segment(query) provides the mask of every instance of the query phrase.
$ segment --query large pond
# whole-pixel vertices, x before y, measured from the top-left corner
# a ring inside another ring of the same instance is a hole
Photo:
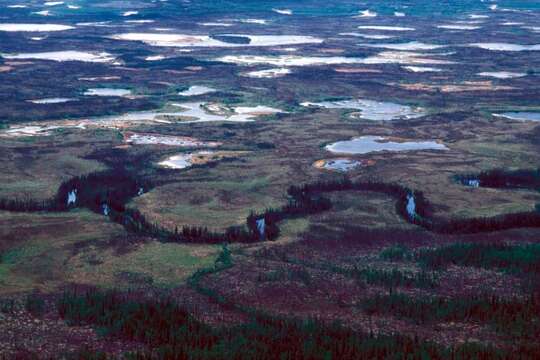
[[[425,111],[423,109],[389,102],[383,102],[361,99],[351,99],[353,100],[331,101],[326,101],[317,103],[305,102],[300,105],[306,106],[315,106],[330,109],[348,109],[359,110],[362,118],[371,120],[380,121],[417,118],[425,115]]]
[[[83,95],[88,96],[94,96],[115,97],[123,97],[128,96],[132,94],[131,90],[127,89],[107,88],[91,88],[86,90],[83,94]]]
[[[349,140],[336,142],[325,147],[328,151],[335,153],[348,154],[365,154],[375,152],[389,151],[394,152],[402,151],[425,150],[448,150],[448,148],[443,144],[433,141],[405,141],[401,142],[387,140],[386,138],[379,136],[362,136]]]
[[[191,137],[175,136],[155,134],[142,134],[132,133],[130,134],[126,134],[125,138],[125,142],[137,145],[163,145],[168,146],[191,147],[216,147],[223,144],[219,142],[205,142]]]
[[[171,156],[164,160],[160,162],[159,161],[159,165],[166,168],[175,169],[183,169],[192,166],[193,154],[191,153],[187,153],[189,154],[180,154]]]
[[[493,113],[494,116],[507,118],[509,119],[523,121],[540,121],[540,112],[504,112],[506,113],[494,114]]]
[[[235,151],[217,151],[201,150],[196,152],[186,153],[181,153],[170,156],[158,163],[159,166],[171,169],[184,169],[196,165],[203,165],[212,162],[228,158],[234,158],[246,153],[247,152]]]
[[[178,94],[179,95],[188,97],[189,96],[197,96],[215,92],[217,91],[216,89],[209,87],[197,85],[194,85],[183,91]]]

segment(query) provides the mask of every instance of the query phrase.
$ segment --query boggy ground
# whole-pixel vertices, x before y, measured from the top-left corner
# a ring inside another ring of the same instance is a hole
[[[489,323],[472,319],[417,321],[385,310],[381,313],[367,310],[365,302],[379,295],[402,294],[414,300],[429,298],[460,299],[491,294],[509,299],[530,297],[529,274],[456,264],[435,272],[436,285],[424,287],[421,280],[403,280],[407,283],[367,282],[365,273],[358,275],[355,269],[375,271],[375,279],[384,271],[398,271],[408,279],[423,271],[415,260],[390,261],[379,256],[385,249],[399,244],[408,248],[439,247],[458,242],[527,243],[540,240],[540,233],[533,229],[515,229],[510,231],[463,236],[436,236],[407,223],[396,213],[394,200],[383,194],[353,191],[328,194],[334,205],[329,212],[286,221],[280,224],[281,234],[277,242],[232,246],[234,267],[203,278],[200,283],[212,293],[202,292],[188,282],[198,270],[211,267],[220,250],[220,246],[168,244],[129,234],[103,216],[84,210],[72,210],[66,213],[1,213],[2,231],[0,274],[3,298],[19,298],[23,304],[28,293],[38,288],[44,294],[57,294],[68,284],[83,284],[118,289],[139,288],[174,294],[176,300],[203,321],[216,325],[241,323],[247,317],[242,309],[251,308],[277,315],[317,318],[329,322],[337,320],[351,328],[378,333],[400,333],[450,345],[471,341],[505,347],[512,345],[512,336],[493,329]],[[243,225],[249,212],[282,205],[287,201],[286,190],[290,186],[322,179],[341,179],[344,175],[314,168],[314,161],[335,157],[323,145],[361,135],[380,135],[398,139],[438,139],[450,150],[350,155],[352,159],[369,160],[370,166],[360,167],[347,174],[352,179],[379,179],[422,191],[439,217],[490,216],[532,209],[540,197],[533,190],[508,190],[466,187],[451,179],[453,175],[497,168],[516,169],[533,167],[538,161],[535,124],[505,120],[481,111],[439,113],[433,107],[425,118],[380,122],[351,118],[347,111],[294,109],[300,113],[270,117],[244,124],[140,125],[136,131],[195,137],[204,141],[223,141],[220,150],[239,151],[239,157],[182,170],[163,170],[154,165],[166,156],[190,149],[150,145],[127,145],[119,131],[103,129],[71,129],[45,137],[3,140],[5,163],[11,170],[4,174],[2,197],[46,199],[54,194],[62,180],[124,163],[138,174],[156,180],[156,188],[133,199],[128,206],[139,209],[147,218],[171,229],[185,225],[197,225],[220,231],[231,225]],[[9,323],[18,322],[26,325],[7,329],[11,336],[42,335],[41,323],[56,324],[54,309],[37,323],[24,309],[4,316]],[[131,345],[102,345],[103,338],[91,338],[90,348],[112,352],[134,349]],[[235,306],[215,304],[214,295],[218,294]],[[62,327],[73,338],[86,329]],[[25,344],[37,352],[40,343]],[[6,355],[18,349],[5,346]],[[1,340],[12,345],[12,337]]]
[[[81,292],[81,284],[99,284],[99,288],[132,289],[132,293],[154,301],[169,298],[204,323],[215,327],[234,326],[247,322],[254,310],[272,316],[318,320],[328,324],[339,321],[344,327],[380,335],[397,333],[409,337],[432,341],[442,346],[454,346],[473,343],[510,350],[519,345],[534,348],[538,312],[509,314],[514,318],[527,315],[528,336],[509,330],[522,331],[514,322],[504,323],[509,329],[498,327],[490,319],[475,318],[482,308],[474,308],[464,317],[460,306],[450,307],[450,311],[428,308],[420,303],[432,298],[444,302],[461,301],[465,303],[479,299],[495,299],[520,304],[538,296],[538,282],[530,278],[537,275],[540,253],[539,246],[540,230],[520,229],[484,235],[442,236],[423,231],[405,222],[393,212],[393,203],[380,193],[343,193],[355,197],[356,201],[332,195],[335,204],[332,212],[287,221],[282,227],[284,234],[277,242],[249,245],[231,245],[232,254],[227,267],[216,266],[214,271],[194,273],[193,269],[212,269],[220,248],[209,251],[210,247],[157,243],[148,239],[118,238],[106,244],[86,238],[75,246],[59,241],[45,253],[32,257],[35,265],[47,271],[40,257],[53,254],[58,259],[67,258],[67,264],[54,263],[58,273],[27,279],[48,286],[33,294],[22,289],[2,296],[2,350],[4,355],[25,354],[20,350],[39,351],[44,358],[59,351],[73,352],[78,346],[118,355],[123,352],[150,349],[142,343],[115,337],[104,337],[88,326],[65,326],[55,307],[62,293],[74,285],[62,286],[61,282],[72,281]],[[480,253],[488,254],[500,244],[507,244],[512,250],[531,246],[527,254],[505,257],[501,251],[494,255],[498,259],[514,259],[508,263],[490,262],[488,257],[461,253],[455,264],[451,254],[447,256],[448,263],[440,267],[431,267],[421,260],[434,251],[466,246],[483,246]],[[419,302],[417,310],[402,314],[405,304],[378,309],[368,302],[400,295],[410,302]],[[28,267],[17,266],[18,273],[27,276]],[[16,302],[15,311],[7,305],[13,298]],[[37,306],[33,299],[43,299],[45,305]],[[188,258],[200,257],[198,264]]]
[[[454,175],[498,168],[511,169],[538,168],[540,127],[535,122],[520,122],[492,116],[493,112],[538,110],[538,57],[536,51],[514,53],[489,51],[461,46],[489,33],[500,42],[533,43],[535,36],[518,27],[501,28],[500,21],[517,20],[536,25],[530,15],[491,15],[477,32],[433,32],[433,20],[407,17],[402,24],[418,28],[413,34],[400,34],[394,41],[458,44],[429,57],[453,61],[442,73],[413,73],[396,64],[375,64],[293,67],[291,74],[279,79],[256,79],[238,75],[268,66],[239,66],[209,61],[230,54],[287,54],[274,49],[202,49],[180,56],[177,50],[105,39],[110,30],[78,28],[70,35],[58,34],[32,46],[32,51],[46,51],[53,41],[75,49],[99,37],[91,49],[115,52],[124,63],[120,65],[1,60],[0,69],[0,130],[19,124],[80,119],[154,109],[179,110],[170,103],[202,101],[248,106],[267,105],[289,113],[257,118],[255,122],[186,124],[142,123],[119,129],[99,127],[56,129],[49,136],[0,138],[0,198],[45,200],[55,195],[62,181],[122,165],[139,176],[153,180],[155,187],[132,199],[128,206],[139,210],[151,221],[172,230],[185,225],[206,227],[219,232],[232,225],[243,225],[250,212],[283,205],[288,201],[286,190],[292,185],[349,177],[354,180],[376,179],[422,191],[432,205],[433,215],[441,218],[490,216],[532,210],[540,199],[537,191],[465,187],[452,179]],[[509,349],[519,344],[536,347],[538,308],[512,310],[527,319],[526,323],[508,327],[517,332],[501,331],[500,323],[509,320],[499,313],[480,318],[482,306],[470,310],[470,299],[496,297],[517,306],[537,295],[538,255],[536,247],[523,247],[540,240],[540,230],[527,228],[462,236],[435,235],[405,221],[395,210],[395,200],[379,193],[349,191],[326,194],[333,202],[331,211],[283,221],[276,241],[245,245],[230,245],[232,266],[207,273],[223,252],[221,245],[164,243],[152,238],[131,234],[104,216],[82,208],[60,213],[0,213],[0,357],[33,352],[45,358],[83,346],[115,354],[145,347],[141,344],[109,337],[89,326],[68,326],[59,316],[56,304],[63,291],[75,285],[122,291],[135,289],[153,301],[169,296],[203,323],[218,327],[243,324],[254,310],[287,317],[316,318],[328,323],[339,321],[352,329],[379,334],[399,333],[449,346],[469,341]],[[345,155],[368,164],[344,174],[317,169],[313,162],[345,156],[325,151],[324,145],[362,135],[385,135],[394,141],[435,140],[445,144],[449,150]],[[335,34],[357,30],[360,19],[327,17],[310,20],[291,18],[286,32],[322,36],[325,44],[302,46],[299,56],[372,56],[384,50],[357,46],[361,43],[381,43]],[[180,170],[161,169],[156,164],[172,154],[201,150],[154,145],[127,145],[123,136],[126,131],[191,137],[224,143],[217,150],[236,152],[237,157]],[[416,119],[375,122],[359,118],[352,111],[315,109],[299,106],[300,102],[360,98],[425,107],[428,115]],[[129,88],[136,95],[132,98],[84,97],[81,93],[92,87]],[[500,68],[530,73],[525,77],[509,80],[486,79],[475,74]],[[2,35],[3,52],[25,51],[23,35]],[[191,85],[207,85],[219,91],[189,99],[177,95]],[[423,263],[433,249],[446,249],[449,263],[433,268]],[[56,97],[76,97],[79,101],[43,106],[26,100]],[[193,18],[185,23],[166,18],[158,26],[193,26]],[[30,295],[46,300],[43,311],[35,311]],[[163,61],[146,62],[148,55],[174,56]],[[279,21],[264,29],[272,34],[283,30]],[[460,243],[495,247],[462,250]],[[233,32],[258,33],[247,25]],[[383,25],[392,25],[394,20],[381,17]],[[514,250],[500,250],[501,244],[510,244]],[[14,310],[8,305],[13,298],[18,303]],[[196,32],[209,33],[209,29],[197,27]]]

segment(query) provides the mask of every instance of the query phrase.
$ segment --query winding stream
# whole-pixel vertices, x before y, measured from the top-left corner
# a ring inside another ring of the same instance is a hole
[[[148,222],[138,210],[127,208],[126,203],[152,189],[153,184],[143,179],[138,179],[137,175],[123,170],[110,170],[74,178],[62,184],[54,198],[44,202],[0,199],[0,210],[27,212],[46,211],[50,212],[67,211],[76,207],[84,207],[108,217],[113,221],[123,225],[128,232],[133,232],[171,242],[193,242],[212,243],[235,242],[257,242],[263,240],[275,240],[279,234],[278,223],[286,219],[302,217],[326,211],[332,207],[331,201],[322,196],[327,193],[338,191],[369,191],[382,193],[396,198],[396,209],[405,221],[436,233],[451,234],[488,232],[521,227],[540,227],[540,212],[534,211],[502,215],[488,218],[448,219],[435,218],[426,210],[430,205],[420,192],[414,191],[401,185],[370,181],[364,182],[352,182],[348,180],[293,186],[289,189],[288,193],[292,200],[282,208],[268,210],[261,214],[251,214],[246,221],[246,227],[233,227],[222,233],[213,233],[203,228],[185,227],[180,232],[167,230],[159,225]],[[519,179],[523,179],[523,174],[532,176],[536,180],[536,172],[518,172],[507,174],[510,179],[520,175]],[[479,180],[467,178],[469,186],[481,185]]]

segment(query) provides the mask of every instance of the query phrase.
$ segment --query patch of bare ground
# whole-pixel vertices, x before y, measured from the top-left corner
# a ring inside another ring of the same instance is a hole
[[[437,290],[437,294],[448,297],[465,296],[472,296],[479,294],[495,294],[501,297],[512,298],[523,297],[522,285],[522,281],[517,277],[500,272],[472,267],[449,266],[440,276],[440,286]]]

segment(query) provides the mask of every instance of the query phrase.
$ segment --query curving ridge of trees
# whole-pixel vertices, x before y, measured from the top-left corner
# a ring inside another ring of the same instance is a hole
[[[466,185],[471,181],[478,181],[478,186],[493,188],[513,188],[536,189],[540,189],[540,168],[533,170],[522,170],[508,171],[501,169],[495,169],[481,172],[477,174],[470,174],[456,175],[454,179]]]
[[[21,199],[0,199],[0,209],[9,211],[24,212],[53,211],[57,212],[66,211],[75,207],[85,207],[99,213],[103,213],[103,204],[118,211],[124,211],[127,202],[138,194],[147,191],[153,187],[151,182],[140,180],[132,174],[124,170],[108,170],[110,171],[97,172],[86,175],[75,177],[62,183],[53,198],[45,200]],[[69,202],[70,196],[71,192],[73,197],[73,202]]]
[[[332,208],[332,202],[323,195],[329,192],[348,191],[370,191],[386,194],[396,199],[396,212],[408,222],[419,226],[429,231],[444,234],[464,234],[488,232],[523,227],[540,227],[540,212],[533,210],[528,212],[514,213],[490,217],[482,217],[462,219],[446,219],[433,216],[430,204],[421,191],[414,191],[402,185],[375,180],[361,181],[352,181],[346,178],[338,180],[316,182],[299,186],[291,186],[288,190],[289,201],[281,208],[270,208],[261,213],[252,213],[247,217],[245,226],[230,227],[225,232],[214,232],[204,227],[183,226],[172,231],[150,221],[138,210],[126,207],[127,202],[134,197],[148,191],[154,186],[153,182],[138,179],[136,175],[128,171],[116,169],[73,178],[61,184],[55,197],[46,201],[24,200],[0,200],[0,210],[31,212],[40,211],[66,211],[75,207],[85,207],[95,212],[109,216],[111,220],[124,226],[127,231],[156,238],[163,242],[204,243],[215,244],[224,242],[235,243],[251,243],[268,240],[275,240],[280,232],[278,224],[283,220],[301,217],[326,211]],[[515,172],[511,176],[510,183],[528,184],[535,184],[537,173],[528,174]],[[495,171],[491,177],[498,180],[501,175]]]
[[[317,194],[332,191],[339,191],[348,190],[380,192],[396,198],[396,211],[408,222],[422,227],[429,231],[444,234],[467,234],[497,231],[523,227],[540,227],[540,212],[532,210],[527,212],[514,213],[487,217],[445,219],[434,217],[431,211],[431,206],[421,191],[413,191],[399,184],[389,184],[376,181],[358,182],[352,182],[347,180],[336,182],[317,183],[298,187],[292,187],[289,191],[289,195],[302,194]],[[409,196],[414,198],[415,206],[413,215],[406,209]]]

